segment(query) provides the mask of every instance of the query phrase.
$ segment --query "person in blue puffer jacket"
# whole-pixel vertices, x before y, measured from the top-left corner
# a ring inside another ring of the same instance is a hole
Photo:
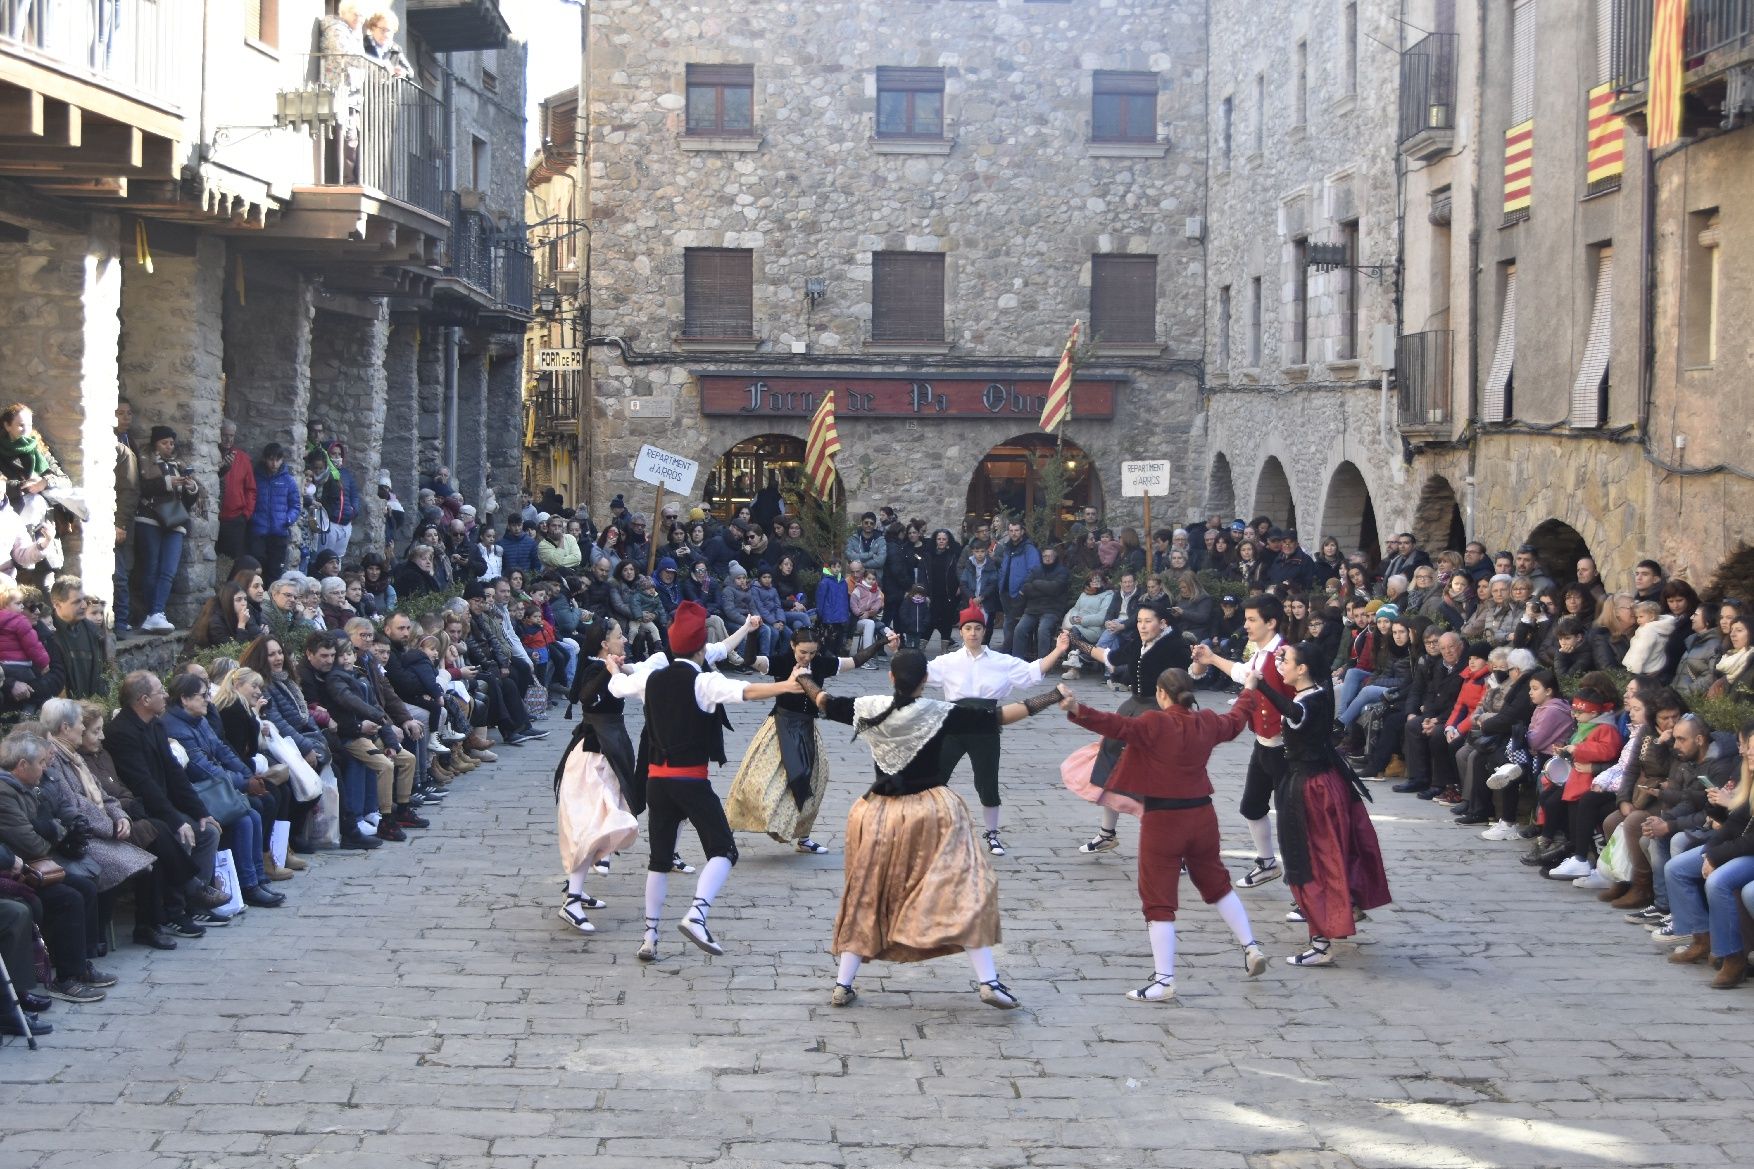
[[[182,674],[171,680],[164,727],[172,742],[181,746],[188,757],[185,768],[191,782],[197,786],[216,779],[225,780],[246,797],[265,793],[265,782],[256,776],[254,767],[240,759],[207,720],[209,705],[206,679],[192,674]],[[222,846],[230,849],[247,905],[266,908],[279,907],[285,898],[269,889],[263,867],[265,848],[262,822],[258,813],[246,800],[246,812],[222,824]]]
[[[263,566],[265,580],[270,584],[285,571],[287,553],[293,528],[300,520],[302,513],[301,493],[296,476],[285,466],[285,450],[279,443],[269,443],[264,449],[257,475],[258,487],[256,505],[250,520],[251,553]]]
[[[844,578],[840,559],[831,556],[816,587],[817,624],[825,630],[829,644],[822,647],[824,652],[837,657],[842,654],[852,621],[849,590]]]

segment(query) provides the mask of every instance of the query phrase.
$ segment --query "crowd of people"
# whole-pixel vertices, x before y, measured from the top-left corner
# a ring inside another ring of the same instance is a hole
[[[1754,640],[1742,601],[1711,598],[1646,560],[1624,591],[1610,591],[1588,559],[1549,571],[1530,546],[1494,555],[1478,542],[1431,557],[1402,533],[1379,564],[1324,538],[1313,555],[1266,517],[1155,530],[1109,529],[1087,508],[1058,541],[1039,547],[1015,517],[937,527],[886,508],[861,514],[840,547],[825,549],[771,491],[721,518],[675,501],[649,523],[615,496],[601,524],[555,497],[464,500],[442,466],[425,477],[408,512],[382,478],[383,545],[353,538],[363,505],[343,447],[316,421],[297,476],[277,443],[251,461],[228,423],[220,442],[219,554],[229,570],[188,631],[201,656],[170,675],[114,675],[115,642],[140,598],[147,632],[170,628],[164,611],[199,488],[170,429],[156,426],[139,454],[123,402],[117,433],[118,548],[136,552],[109,622],[77,578],[18,564],[0,586],[0,708],[15,725],[0,745],[0,949],[34,1030],[48,1001],[97,1002],[115,978],[101,969],[118,894],[132,890],[134,943],[163,950],[221,927],[242,907],[271,910],[320,846],[368,850],[424,829],[457,777],[537,737],[549,709],[564,701],[586,713],[555,782],[569,882],[562,917],[588,933],[586,878],[626,844],[652,787],[651,748],[684,760],[687,781],[724,751],[681,749],[726,702],[776,700],[724,806],[685,783],[666,783],[647,890],[649,955],[669,873],[695,871],[675,850],[676,828],[694,821],[710,853],[681,932],[717,953],[705,914],[736,857],[732,829],[763,831],[803,852],[828,851],[809,834],[827,779],[815,719],[883,723],[822,693],[838,672],[904,666],[891,706],[912,706],[925,685],[941,686],[942,757],[878,755],[879,788],[910,794],[939,789],[968,755],[987,823],[972,852],[999,858],[998,727],[1062,699],[1018,703],[1018,689],[1060,670],[1128,693],[1121,717],[1185,707],[1194,691],[1261,687],[1228,733],[1255,735],[1243,807],[1256,852],[1242,890],[1287,877],[1312,940],[1293,963],[1318,966],[1387,888],[1325,885],[1316,858],[1355,848],[1359,777],[1443,805],[1490,840],[1528,840],[1527,866],[1593,890],[1672,947],[1675,962],[1717,961],[1716,986],[1737,986],[1747,974],[1740,908],[1754,881],[1745,756],[1754,726],[1710,726],[1691,707],[1709,698],[1754,696]],[[773,680],[696,686],[701,721],[633,751],[619,708],[652,684],[754,672]],[[1068,783],[1102,807],[1087,854],[1116,848],[1118,815],[1159,811],[1111,784],[1129,737],[1078,711],[1105,739]],[[970,949],[989,1003],[1016,1005],[977,943],[993,934],[982,917],[961,942],[912,948],[865,935],[837,987],[848,1002],[858,961],[883,954]],[[14,408],[11,494],[65,490],[64,478]],[[1149,904],[1163,905],[1164,857],[1197,862],[1196,886],[1224,901],[1206,846],[1157,830]],[[585,809],[561,781],[587,761],[603,806]],[[1260,966],[1245,920],[1225,905],[1225,917]],[[961,832],[935,795],[936,832]],[[869,866],[899,863],[850,838]],[[1161,968],[1143,1001],[1174,994]],[[1278,801],[1284,866],[1266,813]],[[1323,823],[1300,802],[1321,791]],[[1311,711],[1332,726],[1312,741]]]

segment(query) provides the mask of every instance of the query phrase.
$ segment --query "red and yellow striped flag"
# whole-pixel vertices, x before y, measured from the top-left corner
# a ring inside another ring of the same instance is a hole
[[[818,497],[827,500],[838,475],[833,458],[842,450],[835,421],[834,390],[830,388],[812,419],[808,436],[804,468]]]
[[[1612,113],[1615,95],[1613,83],[1605,83],[1590,90],[1588,94],[1586,181],[1591,184],[1622,175],[1624,170],[1624,119]]]
[[[1650,46],[1647,115],[1647,145],[1652,151],[1668,145],[1679,139],[1682,105],[1683,49],[1686,12],[1686,0],[1654,0]]]
[[[1074,361],[1073,357],[1080,331],[1081,322],[1075,321],[1065,345],[1062,356],[1049,388],[1040,422],[1040,430],[1050,433],[1063,424],[1070,415]]]
[[[1506,215],[1529,208],[1532,200],[1533,154],[1533,119],[1511,128],[1505,134],[1504,191],[1503,209]]]

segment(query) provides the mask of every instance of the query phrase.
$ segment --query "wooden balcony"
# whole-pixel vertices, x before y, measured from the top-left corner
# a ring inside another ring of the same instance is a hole
[[[500,12],[497,0],[406,0],[406,24],[435,52],[451,52],[496,49],[504,46],[509,36],[509,28]]]

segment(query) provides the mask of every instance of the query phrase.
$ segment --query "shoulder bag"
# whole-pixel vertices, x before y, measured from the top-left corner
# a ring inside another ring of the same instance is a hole
[[[228,778],[222,776],[192,782],[191,786],[210,816],[222,825],[229,825],[250,812],[250,805],[243,795],[233,786]]]

